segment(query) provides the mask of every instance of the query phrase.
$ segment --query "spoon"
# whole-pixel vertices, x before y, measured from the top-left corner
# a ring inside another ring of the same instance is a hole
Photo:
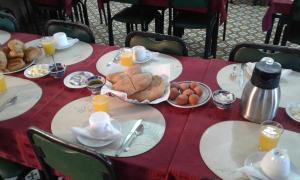
[[[7,108],[7,107],[11,106],[15,104],[17,100],[17,96],[15,96],[10,98],[8,100],[0,106],[0,112]]]
[[[130,149],[130,145],[131,147],[132,143],[136,138],[142,134],[143,134],[144,130],[144,125],[142,124],[140,124],[137,128],[135,132],[134,133],[134,137],[132,138],[131,139],[128,143],[128,144],[124,149],[125,152],[128,152]]]

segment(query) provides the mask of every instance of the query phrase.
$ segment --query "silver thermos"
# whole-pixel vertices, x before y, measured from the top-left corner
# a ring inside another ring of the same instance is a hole
[[[253,122],[260,123],[266,120],[272,120],[276,115],[280,100],[281,93],[279,84],[281,72],[281,65],[273,60],[272,58],[264,58],[259,62],[257,62],[253,71],[252,76],[250,81],[248,81],[243,90],[241,101],[241,114],[244,118],[249,120]]]

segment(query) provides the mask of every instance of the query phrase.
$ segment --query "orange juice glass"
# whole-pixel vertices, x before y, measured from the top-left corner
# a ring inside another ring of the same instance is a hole
[[[109,99],[108,96],[104,95],[96,95],[92,97],[93,111],[96,112],[100,111],[104,112],[108,112],[109,108],[108,99]]]
[[[121,50],[120,56],[119,59],[120,57],[119,61],[121,65],[128,67],[132,66],[134,63],[134,57],[132,49],[128,48],[124,48],[122,49]]]
[[[4,93],[7,89],[6,83],[4,75],[0,72],[0,94]]]
[[[259,150],[262,151],[269,151],[277,146],[278,142],[283,131],[283,128],[281,124],[277,122],[273,121],[265,121],[261,123],[261,126],[259,138]]]
[[[55,52],[55,43],[53,39],[47,37],[43,39],[42,42],[42,46],[46,56],[53,56]]]

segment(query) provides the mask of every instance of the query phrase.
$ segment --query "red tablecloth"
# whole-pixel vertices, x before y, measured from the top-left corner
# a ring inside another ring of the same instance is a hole
[[[227,16],[226,10],[225,9],[225,5],[227,1],[228,0],[211,0],[211,5],[210,10],[211,8],[212,12],[220,13],[220,24],[221,24],[226,20]],[[147,5],[153,6],[164,7],[169,7],[169,0],[144,0],[143,3]],[[205,8],[202,9],[191,9],[191,11],[199,12],[201,13],[205,13],[209,10]],[[97,0],[99,10],[103,8],[103,4],[104,0]]]
[[[193,109],[180,109],[172,106],[167,103],[162,103],[154,106],[164,115],[166,122],[166,130],[164,136],[159,144],[151,150],[143,154],[134,157],[126,158],[111,158],[115,169],[120,179],[199,179],[202,177],[211,177],[215,176],[206,166],[201,157],[199,151],[199,144],[201,136],[208,127],[218,122],[233,119],[242,119],[239,113],[239,102],[238,100],[231,109],[222,111],[216,108],[211,101],[207,104],[201,107]],[[43,91],[41,99],[31,110],[20,116],[9,120],[0,122],[0,157],[6,158],[33,167],[40,167],[34,155],[26,135],[27,128],[31,126],[36,126],[46,131],[50,132],[51,121],[58,110],[68,103],[76,99],[86,96],[90,94],[86,89],[77,90],[66,88],[63,84],[63,79],[57,80],[50,77],[32,80],[40,85]],[[189,80],[201,81],[210,86],[212,90],[217,89],[216,76],[217,72],[230,62],[218,60],[201,60],[197,58],[187,57],[177,57],[183,63],[183,71],[176,81]],[[105,53],[115,49],[114,47],[98,45],[92,45],[94,50],[93,54],[85,61],[67,67],[66,75],[72,72],[80,70],[87,70],[97,74],[95,65],[98,59]],[[289,119],[285,113],[284,109],[280,109],[276,119],[287,129],[300,132],[300,125]],[[19,33],[14,33],[11,37],[26,41],[35,39],[39,36]],[[25,78],[22,72],[14,75],[21,78]]]
[[[277,13],[288,14],[289,14],[290,11],[292,6],[293,1],[289,0],[270,0],[269,7],[266,12],[266,13],[263,18],[262,25],[262,29],[263,31],[267,31],[271,28],[272,24],[272,15]]]

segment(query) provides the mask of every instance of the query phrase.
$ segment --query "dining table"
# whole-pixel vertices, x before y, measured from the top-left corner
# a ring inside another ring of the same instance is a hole
[[[206,129],[217,123],[224,122],[230,120],[248,122],[240,114],[240,101],[238,98],[234,103],[231,108],[224,110],[218,109],[211,100],[201,106],[194,108],[181,108],[175,107],[166,102],[159,103],[151,106],[158,110],[165,118],[166,128],[163,137],[159,143],[150,150],[140,155],[129,157],[109,157],[113,163],[113,167],[119,179],[167,179],[171,180],[211,178],[220,178],[208,168],[201,156],[199,150],[199,143],[202,136]],[[71,89],[65,86],[62,79],[55,79],[49,76],[30,80],[41,86],[43,92],[42,96],[36,105],[20,116],[4,121],[0,121],[0,157],[17,162],[29,167],[37,168],[41,168],[40,164],[35,156],[26,133],[29,127],[34,126],[51,133],[51,123],[56,113],[65,105],[75,100],[83,97],[90,96],[90,92],[86,89]],[[212,91],[219,89],[216,78],[218,71],[233,62],[217,59],[213,59],[207,60],[195,57],[173,56],[181,62],[183,69],[179,77],[173,81],[198,81],[204,83],[210,87]],[[75,71],[89,71],[95,74],[99,74],[96,68],[96,63],[100,57],[109,52],[118,49],[117,47],[97,44],[91,44],[93,48],[93,54],[84,61],[68,66],[65,76]],[[294,121],[288,117],[284,108],[279,108],[275,120],[281,123],[285,129],[300,133],[300,123]],[[11,39],[18,39],[27,42],[41,37],[33,34],[19,33],[11,33]],[[20,78],[26,79],[22,71],[11,75]]]

